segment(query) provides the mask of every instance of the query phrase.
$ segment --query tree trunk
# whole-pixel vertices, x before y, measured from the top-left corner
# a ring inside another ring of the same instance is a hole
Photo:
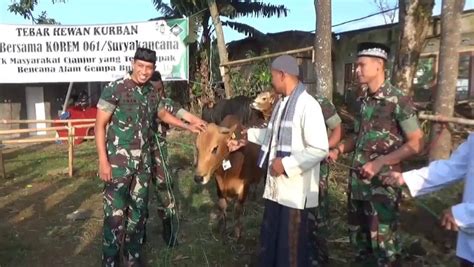
[[[217,40],[218,49],[220,61],[221,64],[224,64],[228,62],[228,55],[225,43],[224,35],[222,25],[220,20],[219,15],[218,9],[215,0],[209,0],[209,7],[211,15],[215,29]],[[230,76],[229,72],[228,67],[220,67],[221,71],[221,75],[223,79],[224,83],[226,98],[230,98],[232,95],[232,90],[230,82]]]
[[[413,96],[412,88],[412,84],[420,54],[425,44],[425,39],[428,34],[434,3],[434,0],[399,0],[399,13],[400,37],[398,54],[393,68],[393,76],[392,80],[393,84],[401,89],[406,93]]]
[[[316,32],[314,46],[315,59],[314,66],[316,77],[316,93],[324,96],[331,100],[332,100],[333,89],[332,66],[331,56],[332,48],[331,10],[331,0],[315,0],[314,2],[316,13]]]
[[[203,21],[203,32],[202,32],[200,48],[198,53],[199,55],[199,63],[200,65],[199,70],[201,93],[201,104],[215,103],[215,95],[212,87],[210,83],[210,66],[209,62],[211,38],[210,33],[210,28],[209,23],[210,15],[206,10]]]
[[[441,23],[441,35],[439,59],[439,70],[437,78],[437,84],[433,109],[434,113],[446,116],[452,116],[454,111],[459,58],[458,48],[460,47],[461,35],[461,18],[465,0],[442,0]],[[443,130],[442,125],[438,123],[434,123],[431,130],[431,139],[436,141],[430,152],[430,160],[434,160],[448,158],[452,149],[451,138],[451,134],[447,128]]]

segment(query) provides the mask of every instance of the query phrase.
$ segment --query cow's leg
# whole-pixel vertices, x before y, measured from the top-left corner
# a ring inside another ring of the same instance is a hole
[[[248,185],[245,185],[243,190],[238,196],[237,200],[235,204],[235,209],[234,218],[235,222],[234,233],[237,240],[239,240],[241,236],[243,227],[241,218],[242,216],[244,205],[247,196],[248,190]]]
[[[215,177],[217,178],[216,182],[218,201],[219,214],[218,219],[218,229],[221,234],[225,234],[226,224],[226,215],[227,217],[226,211],[228,204],[223,192],[221,188],[220,189],[219,177]]]
[[[226,212],[227,206],[227,202],[226,198],[222,197],[219,197],[218,203],[219,211],[218,228],[220,233],[223,234],[225,233],[226,227],[226,219],[227,215]]]

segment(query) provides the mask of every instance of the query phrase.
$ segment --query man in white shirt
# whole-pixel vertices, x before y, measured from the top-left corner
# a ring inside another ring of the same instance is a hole
[[[461,266],[474,266],[474,163],[474,135],[472,132],[466,141],[459,146],[453,153],[449,159],[433,161],[426,167],[402,173],[398,172],[391,172],[390,177],[384,180],[384,183],[388,185],[401,185],[406,184],[410,191],[411,195],[415,197],[439,190],[450,185],[455,182],[463,180],[465,183],[462,203],[455,205],[444,211],[441,221],[442,226],[448,230],[458,231],[457,248],[456,254],[461,259]]]
[[[259,266],[269,267],[276,266],[309,266],[308,215],[308,209],[318,206],[318,194],[320,162],[326,158],[328,150],[328,141],[325,123],[320,106],[316,100],[306,92],[304,85],[298,80],[299,68],[295,58],[285,55],[275,59],[271,65],[272,81],[275,92],[282,95],[275,107],[272,116],[266,129],[258,129],[252,128],[247,131],[247,140],[234,140],[229,142],[230,152],[238,149],[249,141],[262,146],[258,164],[260,168],[268,168],[264,193],[265,205],[260,239],[261,243],[259,261]]]

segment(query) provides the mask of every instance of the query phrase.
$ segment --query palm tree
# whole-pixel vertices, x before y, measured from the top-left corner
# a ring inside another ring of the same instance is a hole
[[[155,7],[160,14],[167,18],[190,17],[191,22],[190,29],[191,34],[195,33],[195,38],[190,38],[192,41],[197,40],[198,31],[201,37],[199,42],[190,45],[190,55],[195,55],[196,61],[190,64],[191,70],[189,72],[196,76],[192,78],[201,84],[200,88],[207,100],[213,101],[213,92],[210,88],[209,83],[209,60],[212,37],[214,29],[211,19],[208,0],[170,0],[168,4],[161,0],[153,0]],[[253,0],[216,0],[219,14],[227,19],[222,21],[222,25],[233,29],[248,36],[260,38],[264,37],[265,35],[252,26],[245,24],[236,22],[231,20],[241,17],[261,17],[266,18],[274,16],[280,17],[287,16],[288,10],[284,5],[275,5]]]

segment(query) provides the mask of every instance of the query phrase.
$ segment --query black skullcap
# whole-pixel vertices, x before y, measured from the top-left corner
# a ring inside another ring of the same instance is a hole
[[[140,60],[155,64],[157,59],[155,51],[145,48],[137,48],[136,52],[135,53],[134,60]]]

